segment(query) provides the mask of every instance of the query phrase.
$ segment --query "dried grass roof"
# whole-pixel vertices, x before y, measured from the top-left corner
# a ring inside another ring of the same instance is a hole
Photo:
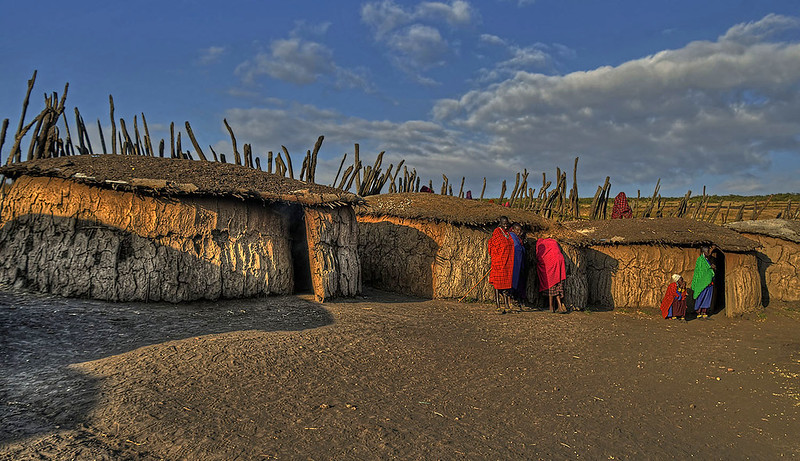
[[[709,223],[682,218],[665,218],[642,218],[587,221],[576,221],[564,223],[565,226],[590,238],[593,245],[613,245],[656,244],[685,247],[697,247],[703,245],[715,245],[724,251],[741,252],[751,251],[758,247],[758,243],[724,227]]]
[[[227,196],[243,199],[249,198],[270,202],[287,202],[313,206],[324,205],[333,207],[359,203],[363,200],[357,195],[326,186],[306,183],[235,164],[141,156],[107,155],[84,155],[34,160],[8,165],[0,168],[0,173],[12,178],[23,176],[55,177],[103,187],[144,192],[159,195]]]
[[[756,234],[777,238],[797,243],[800,243],[800,222],[781,219],[767,219],[763,220],[754,220],[734,222],[726,224],[725,226],[738,232]]]
[[[363,216],[380,217],[384,216],[483,227],[496,226],[501,216],[507,216],[511,222],[519,222],[538,237],[552,237],[574,245],[588,244],[588,240],[581,235],[566,228],[558,222],[546,219],[532,212],[514,208],[509,208],[486,201],[466,199],[452,196],[429,193],[399,193],[397,194],[383,194],[365,197],[365,204],[356,207],[356,213]]]

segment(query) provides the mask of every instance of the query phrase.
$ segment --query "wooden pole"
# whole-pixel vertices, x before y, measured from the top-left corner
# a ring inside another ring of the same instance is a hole
[[[100,120],[98,117],[97,122],[98,130],[100,138],[102,150],[103,154],[108,154],[105,141],[101,124]]]
[[[324,136],[321,135],[316,142],[313,150],[311,155],[310,172],[311,172],[310,177],[310,182],[315,184],[316,180],[315,172],[316,174],[317,160],[318,154],[324,139]]]
[[[342,170],[342,168],[347,157],[347,153],[345,153],[340,163],[340,165],[337,171],[335,178],[331,184],[331,187],[335,187],[336,184],[338,180],[340,174]]]
[[[171,157],[169,158],[176,158],[175,139],[174,126],[174,122],[170,122],[170,133],[171,153]]]
[[[229,133],[231,139],[234,156],[235,162],[238,165],[242,165],[242,161],[241,156],[238,150],[237,145],[236,139],[232,129],[228,123],[226,119],[223,119],[224,125]]]
[[[7,117],[3,122],[2,127],[0,130],[0,164],[2,164],[2,148],[5,141],[7,129],[9,124],[9,120]]]
[[[117,139],[115,119],[114,112],[115,111],[113,97],[110,93],[109,96],[110,115],[111,127],[111,136],[112,150],[112,154],[117,154]]]
[[[153,148],[150,134],[148,125],[146,121],[145,115],[142,111],[141,115],[142,117],[143,126],[145,133],[144,141],[146,150],[149,156],[154,157],[155,155]]]
[[[208,161],[197,141],[192,130],[189,122],[185,120],[185,127],[188,135],[199,157],[203,161]]]

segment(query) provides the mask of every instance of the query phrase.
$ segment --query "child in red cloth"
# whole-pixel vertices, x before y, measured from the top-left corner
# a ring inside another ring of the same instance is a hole
[[[682,277],[678,274],[672,274],[672,282],[668,286],[660,307],[662,315],[665,319],[673,319],[683,320],[687,309],[687,301],[686,296],[687,294],[686,283]]]

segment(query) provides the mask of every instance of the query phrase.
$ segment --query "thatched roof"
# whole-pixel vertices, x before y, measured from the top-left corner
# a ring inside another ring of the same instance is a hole
[[[574,245],[586,244],[588,240],[581,235],[566,228],[556,221],[546,219],[532,212],[514,208],[510,208],[480,200],[473,200],[431,193],[400,193],[396,194],[383,194],[365,197],[365,204],[355,208],[358,215],[380,217],[387,216],[408,219],[420,220],[481,227],[495,227],[501,216],[507,216],[511,222],[518,222],[539,237],[552,237]]]
[[[591,239],[592,245],[616,245],[655,244],[684,247],[698,247],[702,245],[714,245],[725,251],[740,252],[751,251],[759,246],[757,242],[742,236],[731,230],[714,224],[682,218],[637,218],[633,219],[621,219],[586,221],[577,221],[564,223],[565,226],[586,236]]]
[[[270,202],[284,202],[308,205],[324,205],[333,207],[363,202],[359,196],[333,188],[316,184],[310,184],[234,164],[143,156],[107,155],[84,155],[34,160],[8,165],[0,168],[0,173],[13,179],[22,176],[55,177],[102,187],[126,190],[134,190],[155,195],[225,196],[243,199],[249,198]]]
[[[800,222],[781,219],[767,219],[763,220],[754,220],[734,222],[724,226],[740,233],[748,233],[768,236],[793,242],[800,243]]]

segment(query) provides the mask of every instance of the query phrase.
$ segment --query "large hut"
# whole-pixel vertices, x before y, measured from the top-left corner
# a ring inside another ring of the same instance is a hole
[[[361,291],[361,274],[357,250],[357,226],[352,206],[362,201],[361,197],[332,188],[306,183],[232,164],[138,156],[86,155],[27,161],[2,167],[0,173],[15,181],[6,187],[0,206],[0,283],[29,287],[59,295],[117,301],[183,301],[312,292],[319,301],[332,297],[353,296]]]
[[[762,284],[762,296],[764,305],[768,305],[771,301],[788,302],[800,302],[800,222],[780,219],[765,219],[729,223],[725,226],[757,242],[762,246],[756,252]]]
[[[651,307],[659,305],[672,274],[678,273],[690,284],[700,246],[707,245],[715,247],[714,254],[717,264],[717,274],[715,280],[714,312],[724,311],[730,317],[761,306],[761,286],[755,251],[757,243],[721,226],[682,218],[638,218],[595,221],[565,222],[565,226],[590,238],[592,243],[585,251],[589,305],[606,308],[621,307]]]
[[[526,287],[528,300],[534,305],[544,305],[537,293],[538,282],[536,274],[534,244],[536,238],[552,237],[558,240],[567,261],[567,279],[565,283],[565,304],[582,309],[586,300],[586,282],[580,245],[587,239],[553,221],[547,220],[531,212],[503,207],[489,202],[429,193],[380,194],[365,198],[365,205],[355,207],[359,224],[359,250],[364,283],[381,289],[428,298],[467,298],[483,301],[494,301],[494,292],[486,277],[490,264],[487,248],[488,240],[500,217],[505,215],[512,221],[520,222],[526,230],[527,266]]]

